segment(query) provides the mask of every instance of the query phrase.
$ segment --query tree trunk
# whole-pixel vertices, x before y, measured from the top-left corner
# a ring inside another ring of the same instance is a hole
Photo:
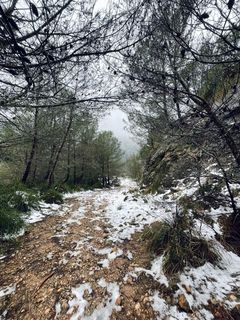
[[[76,171],[77,173],[76,166],[76,148],[75,141],[74,139],[73,146],[73,183],[76,184],[76,174],[77,176]]]
[[[44,178],[45,181],[47,181],[49,177],[50,172],[53,164],[54,155],[56,147],[56,145],[53,145],[51,149],[51,153],[49,161],[48,166],[47,172]]]
[[[109,160],[107,163],[107,184],[109,187],[110,183],[110,171]]]
[[[51,186],[53,183],[54,173],[60,157],[61,152],[63,148],[67,138],[72,124],[73,116],[73,107],[71,107],[70,111],[69,122],[65,133],[61,144],[57,152],[55,160],[53,163],[51,170],[48,177],[48,186]]]
[[[36,151],[38,140],[38,115],[39,111],[37,107],[35,110],[34,121],[34,131],[33,136],[32,145],[29,158],[27,162],[25,170],[22,177],[22,183],[26,183],[30,174],[33,161]]]
[[[64,181],[64,183],[68,182],[70,178],[70,141],[68,140],[67,156],[67,173],[66,177]]]

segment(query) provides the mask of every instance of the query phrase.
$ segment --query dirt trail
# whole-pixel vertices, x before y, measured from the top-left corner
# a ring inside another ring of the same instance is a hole
[[[20,246],[15,253],[4,260],[0,264],[0,288],[13,285],[15,292],[0,298],[0,319],[24,320],[31,319],[63,319],[82,319],[97,320],[117,319],[121,320],[142,319],[158,319],[150,304],[150,297],[154,289],[160,289],[160,284],[144,274],[140,275],[137,279],[128,274],[136,267],[148,268],[151,260],[146,248],[141,240],[140,233],[135,233],[131,239],[117,244],[108,239],[111,232],[111,226],[105,216],[105,212],[111,200],[111,190],[109,191],[95,191],[84,197],[78,196],[66,200],[69,206],[65,213],[60,216],[51,216],[31,226],[28,231],[20,240]]]

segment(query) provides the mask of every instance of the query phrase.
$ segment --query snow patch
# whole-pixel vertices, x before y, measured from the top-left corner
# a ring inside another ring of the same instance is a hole
[[[98,281],[98,285],[106,289],[109,295],[107,299],[103,302],[93,311],[91,315],[84,315],[85,310],[89,303],[84,297],[85,290],[90,294],[92,293],[92,289],[89,283],[83,284],[76,288],[72,288],[72,292],[76,297],[69,302],[70,310],[69,308],[68,314],[71,314],[74,310],[78,310],[69,318],[72,320],[76,320],[80,318],[80,316],[82,320],[106,320],[110,319],[111,313],[112,315],[113,310],[120,311],[121,307],[116,305],[116,301],[120,294],[119,287],[117,283],[108,283],[102,278]]]
[[[135,232],[143,230],[144,226],[152,223],[156,221],[161,221],[168,217],[171,217],[171,213],[172,209],[171,205],[163,201],[161,196],[146,195],[144,197],[138,194],[134,195],[129,193],[112,190],[109,203],[105,215],[109,223],[113,227],[109,227],[109,240],[115,242],[122,242],[127,239],[130,240],[132,236]]]
[[[114,260],[118,257],[123,255],[123,250],[116,248],[118,249],[110,248],[105,248],[98,250],[99,249],[94,249],[95,253],[102,255],[107,255],[107,258],[100,261],[97,263],[100,265],[104,268],[109,268],[109,266],[110,262]]]
[[[15,293],[16,289],[16,284],[12,284],[14,285],[7,286],[0,288],[0,298],[1,298],[8,295]]]

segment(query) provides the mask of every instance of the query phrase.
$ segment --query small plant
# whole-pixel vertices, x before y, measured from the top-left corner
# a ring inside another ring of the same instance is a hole
[[[10,234],[15,233],[19,230],[24,226],[24,222],[21,213],[16,211],[16,210],[7,206],[0,208],[0,237],[2,237],[7,234]]]
[[[36,194],[24,192],[22,191],[17,191],[12,195],[10,196],[9,203],[10,207],[14,208],[19,211],[23,212],[27,212],[32,208],[37,208],[38,206],[39,198]]]
[[[217,182],[219,183],[213,183],[207,182],[199,188],[197,192],[196,193],[196,200],[198,203],[202,203],[202,207],[206,209],[214,208],[215,209],[219,208],[220,205],[226,205],[229,201],[228,197],[221,192],[223,186],[221,181]]]
[[[173,221],[165,221],[159,224],[155,224],[145,235],[145,239],[149,239],[149,246],[152,251],[157,254],[164,254],[163,263],[163,270],[168,276],[181,271],[187,266],[197,267],[202,265],[207,261],[213,264],[217,263],[220,257],[217,251],[213,247],[212,242],[199,237],[193,233],[193,228],[194,224],[192,218],[189,218],[186,211],[179,213],[178,211]]]
[[[27,211],[26,205],[23,205],[22,197],[18,196],[16,191],[20,186],[17,184],[5,185],[1,184],[0,187],[0,238],[8,234],[16,233],[20,229],[24,226],[24,222],[22,213]]]
[[[47,203],[53,204],[51,203],[61,204],[63,203],[63,199],[62,194],[58,191],[54,189],[50,189],[46,191],[42,196],[42,200],[46,202]]]
[[[213,188],[213,185],[208,182],[206,182],[206,183],[200,186],[199,189],[199,193],[203,196],[212,192]]]

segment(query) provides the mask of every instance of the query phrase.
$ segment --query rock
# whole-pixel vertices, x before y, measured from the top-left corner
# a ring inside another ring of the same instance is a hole
[[[217,302],[216,298],[212,298],[208,300],[208,303],[212,305],[217,305],[218,304],[218,300]]]
[[[238,304],[232,309],[231,313],[231,317],[232,316],[234,320],[240,320],[240,304]]]
[[[126,286],[124,286],[121,291],[122,291],[123,295],[127,297],[128,298],[133,298],[135,295],[135,291],[132,286],[128,285]]]
[[[180,294],[178,297],[178,304],[181,310],[182,310],[188,313],[189,311],[190,313],[191,309],[187,300],[184,294]]]
[[[237,298],[234,294],[230,294],[228,297],[228,299],[232,301],[236,301],[237,299]]]
[[[143,298],[143,304],[147,304],[149,301],[150,300],[148,296],[147,296]]]
[[[116,299],[115,304],[120,306],[122,302],[122,300],[120,296]]]
[[[65,300],[63,300],[61,304],[61,307],[62,311],[66,312],[68,310],[69,306],[67,301]]]
[[[126,262],[125,260],[121,258],[117,258],[115,261],[116,268],[121,269],[122,269]]]
[[[139,302],[137,303],[136,304],[134,308],[137,315],[140,316],[141,314],[141,306]]]
[[[44,312],[45,315],[48,315],[51,311],[50,307],[49,309],[48,307]]]
[[[141,306],[139,302],[135,305],[135,310],[137,311],[141,309]]]
[[[192,293],[192,289],[191,286],[186,286],[188,285],[183,284],[183,287],[189,295],[190,294]]]
[[[127,280],[128,285],[129,284],[133,284],[134,282],[132,277],[130,275]]]
[[[168,295],[165,297],[165,301],[168,303],[166,304],[172,304],[172,297]]]
[[[211,312],[216,320],[232,320],[234,319],[231,315],[229,311],[226,307],[223,302],[218,302],[213,304],[212,301],[213,300],[208,300],[208,308]],[[237,317],[236,319],[238,319]]]

